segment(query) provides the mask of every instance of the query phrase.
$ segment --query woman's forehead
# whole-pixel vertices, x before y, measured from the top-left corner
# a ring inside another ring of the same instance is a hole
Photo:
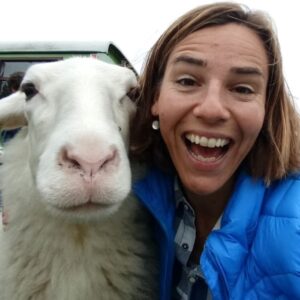
[[[243,25],[235,24],[227,24],[204,28],[190,34],[176,45],[170,55],[168,61],[168,65],[173,64],[180,60],[180,57],[190,57],[201,62],[202,65],[210,64],[216,62],[230,62],[237,65],[237,67],[243,65],[248,67],[253,66],[260,68],[262,73],[267,77],[268,71],[268,57],[263,42],[255,31]]]

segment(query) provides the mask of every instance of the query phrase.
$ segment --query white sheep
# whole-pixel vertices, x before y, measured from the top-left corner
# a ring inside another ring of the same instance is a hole
[[[158,282],[155,244],[150,230],[151,220],[146,212],[133,197],[127,197],[131,186],[131,175],[129,161],[127,156],[129,120],[136,108],[126,93],[137,84],[135,76],[131,70],[114,65],[110,65],[91,58],[73,58],[63,61],[33,65],[26,73],[20,91],[0,101],[0,127],[25,126],[5,148],[1,176],[4,208],[8,213],[9,222],[0,239],[0,300],[78,300],[157,299]]]

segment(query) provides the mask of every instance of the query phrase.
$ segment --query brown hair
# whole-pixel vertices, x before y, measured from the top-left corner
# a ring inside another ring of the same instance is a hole
[[[257,33],[264,45],[269,61],[269,75],[266,96],[265,119],[264,124],[255,144],[244,161],[253,177],[263,177],[267,183],[283,177],[288,173],[299,169],[300,149],[300,142],[298,134],[299,121],[298,116],[293,104],[292,98],[284,81],[280,48],[272,22],[266,14],[258,11],[252,11],[240,4],[226,2],[212,4],[199,7],[190,11],[175,21],[162,35],[152,48],[150,52],[140,79],[140,96],[137,102],[138,108],[136,117],[133,122],[132,131],[131,153],[134,157],[143,159],[150,163],[165,169],[172,167],[170,157],[160,134],[152,130],[151,125],[154,118],[151,113],[151,107],[158,95],[168,59],[175,46],[191,33],[209,26],[218,26],[230,23],[236,23],[248,27]]]

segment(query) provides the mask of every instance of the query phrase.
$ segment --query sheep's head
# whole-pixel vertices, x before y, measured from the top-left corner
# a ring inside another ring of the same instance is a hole
[[[126,94],[137,84],[134,73],[128,69],[114,65],[107,64],[91,58],[73,58],[63,61],[38,64],[31,67],[26,73],[21,85],[20,91],[0,101],[0,126],[6,128],[28,125],[29,165],[38,191],[42,200],[51,211],[74,218],[93,219],[103,215],[107,215],[116,210],[129,193],[131,182],[131,173],[127,155],[129,122],[130,118],[135,111],[135,106]]]

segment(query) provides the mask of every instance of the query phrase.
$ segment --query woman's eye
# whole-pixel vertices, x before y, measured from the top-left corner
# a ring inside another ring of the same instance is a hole
[[[26,97],[26,99],[27,101],[31,99],[33,97],[38,93],[38,91],[34,85],[33,83],[24,83],[21,87],[21,91],[25,93]]]
[[[188,77],[183,77],[185,78],[181,78],[177,80],[176,79],[176,83],[181,85],[184,86],[192,86],[196,85],[196,81],[192,78]]]
[[[254,91],[251,87],[245,86],[238,86],[233,89],[233,90],[238,93],[243,94],[247,94],[245,95],[252,94],[254,93]]]

